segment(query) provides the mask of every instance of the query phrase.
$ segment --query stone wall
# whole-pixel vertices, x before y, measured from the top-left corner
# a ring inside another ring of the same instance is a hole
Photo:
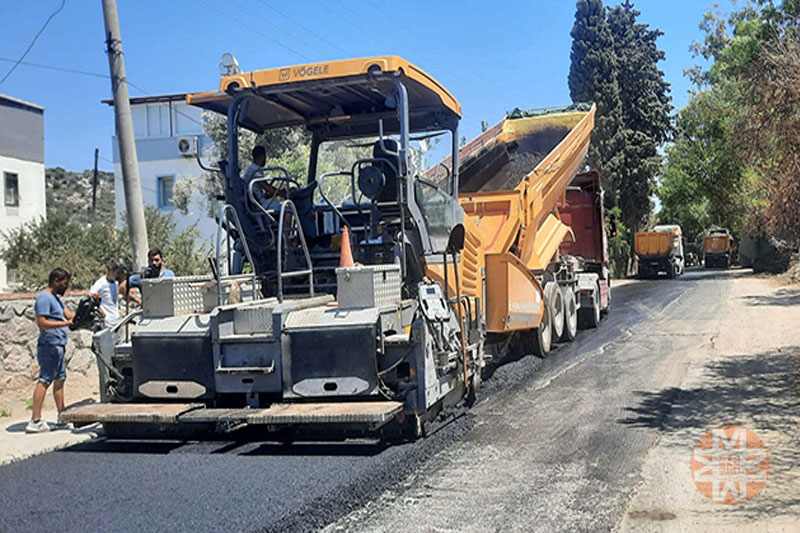
[[[0,391],[8,384],[23,379],[34,380],[38,375],[38,365],[36,361],[36,348],[39,331],[36,325],[33,305],[35,299],[2,299],[0,303]],[[75,372],[84,374],[97,372],[95,357],[90,348],[92,333],[86,330],[69,331],[66,350],[67,372]],[[78,297],[67,297],[62,299],[67,307],[74,310],[79,299]]]

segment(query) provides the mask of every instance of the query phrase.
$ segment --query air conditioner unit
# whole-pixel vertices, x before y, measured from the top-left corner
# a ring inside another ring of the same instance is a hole
[[[198,141],[197,137],[193,136],[187,136],[183,137],[177,137],[177,148],[179,154],[185,157],[194,157],[197,153],[197,147]]]

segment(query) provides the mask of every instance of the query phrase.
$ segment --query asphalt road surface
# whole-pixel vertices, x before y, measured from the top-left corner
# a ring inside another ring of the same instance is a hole
[[[465,530],[537,529],[612,529],[637,482],[642,463],[659,436],[659,427],[670,406],[667,396],[641,414],[642,391],[662,389],[678,382],[688,363],[683,358],[709,321],[715,321],[742,271],[691,271],[675,280],[635,281],[613,289],[612,310],[597,329],[580,332],[575,342],[559,346],[545,361],[528,356],[496,367],[484,385],[477,406],[440,427],[429,437],[415,443],[387,447],[368,441],[284,444],[268,442],[130,442],[97,440],[0,468],[1,531],[182,531],[243,530],[388,529],[393,519],[386,515],[409,505],[392,497],[406,493],[423,475],[432,479],[449,469],[462,479],[448,495],[430,498],[432,505],[458,501],[474,510],[431,523],[419,505],[391,528]],[[522,474],[515,460],[538,465]],[[557,508],[569,509],[571,516],[554,516]],[[509,475],[507,469],[493,466],[499,461],[520,475]]]

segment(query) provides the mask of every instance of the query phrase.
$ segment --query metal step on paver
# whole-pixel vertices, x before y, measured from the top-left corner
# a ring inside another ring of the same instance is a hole
[[[203,408],[204,404],[178,403],[163,403],[159,404],[145,403],[99,403],[70,408],[63,412],[63,421],[79,424],[85,424],[97,422],[104,423],[147,423],[176,424],[179,416],[193,410]]]
[[[274,404],[266,408],[207,408],[200,404],[165,404],[141,403],[119,404],[104,403],[81,406],[64,411],[64,420],[78,424],[99,423],[150,423],[165,424],[226,422],[256,425],[323,424],[367,424],[378,427],[393,419],[402,409],[402,403],[390,401],[370,401],[354,402],[327,402]]]

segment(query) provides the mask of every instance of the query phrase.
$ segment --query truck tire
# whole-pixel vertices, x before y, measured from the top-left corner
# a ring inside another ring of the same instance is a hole
[[[578,328],[578,311],[575,299],[575,294],[573,290],[570,286],[565,286],[563,289],[563,296],[565,313],[564,314],[564,325],[563,332],[560,338],[560,342],[572,342],[576,336]]]
[[[552,330],[552,340],[556,341],[560,339],[564,330],[565,311],[563,294],[561,288],[557,282],[552,281],[545,284],[544,291],[545,302],[549,311]]]
[[[544,314],[539,328],[535,328],[523,336],[526,344],[528,345],[529,351],[539,358],[545,358],[550,350],[552,345],[552,327],[550,317],[549,306],[543,306]]]
[[[666,270],[668,279],[674,279],[676,276],[676,272],[677,268],[675,264],[674,263],[670,263]]]
[[[595,290],[593,291],[592,304],[589,308],[582,308],[578,310],[579,327],[582,329],[596,328],[600,321],[599,287],[595,285]]]

